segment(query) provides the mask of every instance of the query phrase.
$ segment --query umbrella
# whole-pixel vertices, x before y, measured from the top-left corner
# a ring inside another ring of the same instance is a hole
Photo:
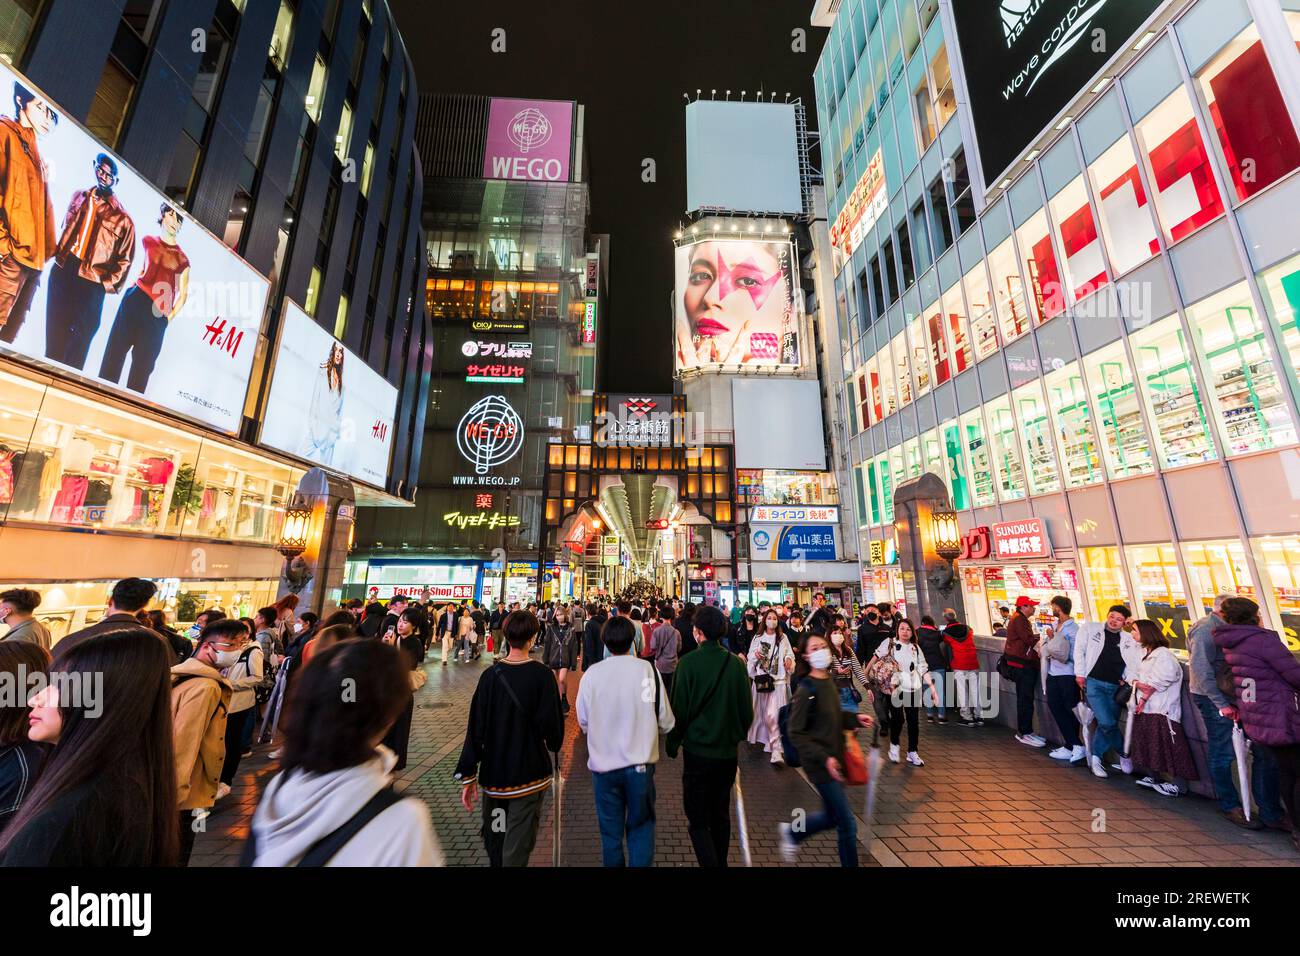
[[[560,768],[560,754],[558,750],[554,754],[554,787],[555,793],[554,808],[552,865],[557,868],[560,866],[560,858],[562,807],[562,776]]]
[[[1241,722],[1238,720],[1233,723],[1232,738],[1237,768],[1241,799],[1245,817],[1248,823],[1251,819],[1251,806],[1249,779],[1249,770],[1247,762],[1248,744]]]
[[[1135,714],[1137,710],[1137,691],[1135,690],[1130,700],[1127,710],[1127,714],[1124,735],[1124,748],[1123,755],[1126,759],[1131,756],[1131,744]]]
[[[289,663],[287,659],[278,670],[271,697],[267,703],[263,720],[259,733],[259,741],[263,743],[271,742],[274,738],[278,725],[279,715],[287,683],[287,673],[289,669]],[[270,731],[268,736],[268,723]]]
[[[1074,708],[1074,712],[1080,723],[1082,740],[1089,765],[1093,756],[1091,746],[1092,739],[1091,724],[1094,718],[1094,713],[1085,700],[1081,700]]]
[[[877,786],[883,759],[880,752],[879,741],[879,728],[877,724],[873,730],[872,743],[867,756],[867,766],[868,776],[865,799],[864,820],[866,827],[864,841],[869,856],[871,849],[873,818]]]
[[[744,802],[739,773],[737,772],[734,788],[736,804],[737,824],[739,833],[740,845],[743,862],[746,867],[751,867],[752,865]]]

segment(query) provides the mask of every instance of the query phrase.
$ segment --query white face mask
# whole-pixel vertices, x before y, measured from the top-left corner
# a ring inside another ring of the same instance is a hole
[[[843,644],[844,639],[843,635],[839,633],[836,633],[831,636],[831,640],[834,645],[839,646]]]
[[[831,665],[831,653],[829,649],[823,647],[815,650],[808,655],[808,661],[812,669],[817,670],[825,670]]]
[[[216,667],[222,669],[230,667],[238,661],[240,656],[241,652],[237,650],[230,650],[228,651],[218,651],[214,653],[214,663]]]
[[[293,629],[294,633],[301,633],[304,628],[303,622],[299,621],[294,624]]]

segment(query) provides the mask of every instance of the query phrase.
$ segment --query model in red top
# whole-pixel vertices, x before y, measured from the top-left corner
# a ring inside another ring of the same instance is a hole
[[[140,275],[123,297],[109,335],[99,373],[101,378],[115,384],[119,383],[126,358],[131,355],[131,365],[126,384],[133,391],[144,393],[162,347],[164,337],[171,321],[182,309],[187,298],[190,267],[189,259],[177,243],[177,235],[184,220],[180,212],[164,202],[160,208],[159,223],[162,235],[144,237],[142,242],[147,258]]]

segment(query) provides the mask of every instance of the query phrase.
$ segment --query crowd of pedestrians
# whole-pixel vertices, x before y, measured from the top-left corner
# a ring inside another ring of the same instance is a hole
[[[857,865],[856,823],[847,789],[865,780],[861,731],[893,761],[922,769],[922,723],[981,727],[999,704],[988,679],[996,672],[1014,700],[1015,741],[1034,749],[1057,743],[1048,756],[1105,778],[1117,770],[1164,797],[1183,795],[1197,775],[1183,704],[1184,667],[1157,625],[1115,604],[1101,622],[1078,622],[1068,596],[1053,597],[1046,617],[1023,595],[1009,608],[997,667],[982,667],[974,634],[953,608],[915,621],[890,603],[871,604],[852,614],[816,595],[810,607],[767,603],[730,609],[663,598],[501,606],[410,601],[348,601],[322,619],[289,596],[244,618],[206,607],[184,634],[170,627],[150,581],[128,578],[114,585],[101,620],[56,642],[36,617],[42,595],[28,588],[0,592],[0,677],[42,676],[29,698],[0,708],[0,865],[183,865],[257,741],[279,765],[257,804],[242,861],[248,865],[438,865],[443,857],[424,802],[394,792],[394,776],[406,766],[416,691],[428,680],[425,664],[474,665],[478,675],[455,773],[464,810],[480,813],[483,847],[492,866],[526,866],[536,846],[547,792],[557,788],[574,674],[576,726],[583,733],[605,866],[647,866],[654,863],[656,772],[661,759],[679,761],[686,830],[700,866],[727,865],[742,745],[760,749],[776,772],[797,767],[821,798],[822,808],[776,834],[783,859],[794,861],[806,840],[834,829],[842,866]],[[1300,756],[1300,666],[1247,598],[1224,594],[1188,635],[1190,699],[1206,728],[1209,775],[1220,812],[1238,826],[1294,831]],[[1251,793],[1238,793],[1232,772],[1242,740],[1251,741]],[[1053,726],[1043,726],[1036,704],[1041,693]]]

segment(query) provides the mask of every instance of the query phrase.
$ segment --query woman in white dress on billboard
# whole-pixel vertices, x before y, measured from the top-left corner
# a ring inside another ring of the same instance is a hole
[[[319,373],[315,378],[308,414],[307,430],[300,453],[305,457],[328,466],[333,466],[335,450],[341,431],[344,398],[342,377],[345,353],[342,346],[334,341],[327,361],[319,366]]]

